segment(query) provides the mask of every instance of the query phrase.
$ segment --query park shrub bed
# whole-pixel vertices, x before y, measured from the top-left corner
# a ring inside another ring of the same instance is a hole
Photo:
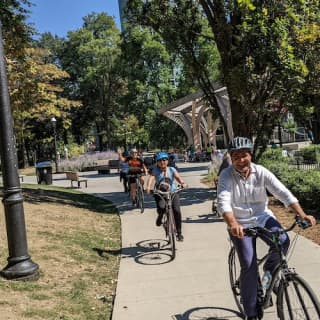
[[[276,175],[282,183],[286,185],[299,200],[304,209],[320,217],[318,202],[320,191],[320,172],[318,168],[308,170],[302,169],[298,169],[291,167],[287,157],[282,156],[281,150],[274,150],[270,149],[265,152],[259,161],[259,163],[263,165]]]
[[[96,170],[96,166],[103,165],[107,164],[109,160],[114,160],[118,159],[118,154],[113,151],[104,151],[106,152],[101,152],[87,153],[81,156],[74,158],[68,159],[64,159],[59,162],[59,172],[74,171],[81,171],[79,172],[87,171],[91,171]]]

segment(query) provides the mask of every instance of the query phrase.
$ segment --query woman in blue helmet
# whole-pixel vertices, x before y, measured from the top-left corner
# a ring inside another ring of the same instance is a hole
[[[164,182],[170,185],[171,191],[174,191],[177,187],[174,181],[176,180],[183,187],[187,186],[175,168],[168,166],[169,155],[165,152],[161,152],[156,155],[156,165],[151,174],[150,175],[147,185],[146,192],[150,194],[150,189],[152,185],[159,186],[163,182]],[[175,220],[177,231],[177,241],[183,241],[183,237],[181,228],[182,226],[181,219],[180,200],[178,192],[174,198],[172,203]],[[157,207],[158,216],[156,220],[156,225],[161,227],[163,214],[164,214],[165,206],[164,200],[162,200],[159,196],[155,195],[155,199]]]

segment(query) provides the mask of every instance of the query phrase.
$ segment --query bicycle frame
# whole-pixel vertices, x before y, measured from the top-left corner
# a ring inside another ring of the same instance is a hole
[[[126,176],[129,178],[135,178],[136,190],[136,203],[137,207],[140,207],[140,210],[142,214],[144,211],[144,201],[143,188],[140,181],[140,176],[141,178],[142,174],[130,174]],[[129,183],[129,188],[131,191],[131,186],[130,188],[131,183]]]
[[[257,259],[258,269],[258,283],[257,310],[259,318],[263,317],[264,310],[272,305],[272,293],[275,293],[277,297],[277,311],[279,319],[312,319],[320,316],[320,304],[318,299],[306,281],[298,275],[294,269],[289,267],[287,258],[288,254],[284,254],[282,244],[280,241],[281,234],[291,231],[296,225],[303,229],[309,226],[304,223],[306,222],[296,218],[296,220],[289,228],[272,231],[262,228],[257,227],[244,229],[246,236],[257,237],[261,235],[269,238],[275,244],[275,249],[279,255],[279,263],[273,273],[269,287],[263,292],[261,281],[259,268],[265,261],[269,257],[270,253],[265,254],[261,259]],[[229,271],[232,291],[239,310],[243,315],[244,312],[241,300],[238,274],[236,270],[237,268],[235,248],[232,243],[229,255]],[[299,235],[297,233],[295,237]],[[297,239],[296,237],[293,242]]]
[[[168,242],[171,247],[172,257],[172,261],[175,257],[175,237],[177,233],[175,221],[173,212],[172,203],[173,200],[176,194],[182,190],[184,188],[178,187],[177,189],[172,192],[171,191],[165,192],[159,190],[155,190],[154,189],[153,194],[157,195],[165,201],[165,218],[164,226],[166,234],[166,237],[168,237]]]

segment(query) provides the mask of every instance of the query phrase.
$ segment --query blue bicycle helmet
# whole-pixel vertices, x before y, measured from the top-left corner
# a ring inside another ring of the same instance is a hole
[[[249,138],[243,137],[234,137],[236,138],[232,139],[229,145],[229,151],[241,150],[245,149],[246,150],[250,150],[251,153],[253,150],[253,144]]]
[[[169,155],[165,152],[159,152],[156,156],[156,161],[158,161],[162,159],[167,159],[167,160],[169,159]]]

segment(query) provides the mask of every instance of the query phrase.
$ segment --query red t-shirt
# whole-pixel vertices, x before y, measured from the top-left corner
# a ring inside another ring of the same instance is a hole
[[[134,159],[132,157],[128,157],[126,160],[127,163],[128,161],[129,167],[129,173],[140,173],[143,169],[143,162],[142,160],[138,158]]]

